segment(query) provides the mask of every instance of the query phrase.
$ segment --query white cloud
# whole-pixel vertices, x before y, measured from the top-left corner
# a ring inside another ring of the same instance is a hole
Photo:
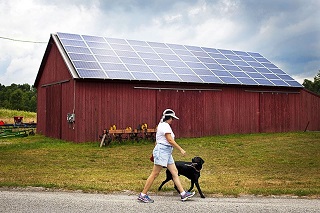
[[[167,0],[159,1],[139,0],[141,1],[83,0],[72,0],[68,1],[60,0],[12,0],[8,1],[0,0],[0,36],[23,40],[40,41],[48,41],[50,33],[61,32],[75,33],[142,40],[183,44],[248,51],[255,51],[260,53],[290,74],[300,79],[314,77],[320,68],[320,28],[320,16],[318,10],[320,2],[316,0],[310,0],[307,5],[303,0],[293,0],[286,2],[274,0],[264,1],[207,0],[191,1],[180,0],[176,1]],[[33,84],[47,44],[26,43],[0,39],[0,83],[7,85],[14,83],[26,83]]]
[[[20,1],[11,0],[4,4],[0,4],[0,10],[3,11],[0,16],[0,25],[3,26],[0,30],[0,35],[4,37],[8,37],[20,40],[35,41],[48,41],[50,34],[58,31],[79,33],[94,32],[98,33],[97,27],[95,23],[101,14],[98,8],[94,5],[89,8],[83,6],[69,5],[62,9],[54,5],[41,5],[32,0]],[[33,84],[46,48],[47,43],[39,44],[6,40],[0,40],[0,46],[1,50],[0,55],[1,60],[10,58],[11,62],[6,67],[0,66],[4,70],[0,70],[1,76],[0,83],[8,85],[12,83],[26,83]]]

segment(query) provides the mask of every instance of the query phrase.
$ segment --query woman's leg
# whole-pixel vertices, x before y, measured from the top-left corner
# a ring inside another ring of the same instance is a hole
[[[142,193],[147,194],[148,191],[152,185],[155,179],[156,179],[160,172],[162,168],[162,166],[158,165],[154,165],[153,169],[145,184],[144,188],[142,192]]]
[[[168,170],[171,172],[174,183],[177,187],[180,193],[184,192],[184,190],[181,183],[178,175],[178,171],[175,164],[174,163],[172,164],[167,165]]]

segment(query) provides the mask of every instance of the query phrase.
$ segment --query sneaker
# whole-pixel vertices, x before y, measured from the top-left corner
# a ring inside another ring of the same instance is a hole
[[[152,203],[155,201],[153,200],[147,195],[142,196],[140,192],[138,199],[140,201],[146,203]]]
[[[181,196],[181,200],[184,201],[188,199],[189,198],[193,197],[195,193],[195,192],[190,193],[192,192],[186,192],[185,195]]]

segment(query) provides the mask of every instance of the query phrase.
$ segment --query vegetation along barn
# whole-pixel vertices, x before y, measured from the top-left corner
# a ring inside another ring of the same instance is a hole
[[[41,64],[34,85],[37,89],[38,104],[37,109],[37,132],[47,136],[75,142],[96,141],[103,130],[115,124],[118,129],[129,127],[135,128],[142,123],[147,123],[149,128],[154,128],[157,124],[164,109],[169,108],[174,109],[181,120],[174,122],[173,127],[177,137],[199,137],[203,136],[237,133],[281,132],[311,130],[320,130],[320,97],[306,90],[296,81],[275,65],[258,53],[163,43],[131,40],[63,33],[56,33],[51,35]]]

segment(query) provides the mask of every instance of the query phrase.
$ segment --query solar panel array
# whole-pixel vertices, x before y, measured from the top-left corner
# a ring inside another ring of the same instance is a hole
[[[63,33],[56,33],[80,78],[109,79],[114,79],[154,81],[183,82],[247,85],[279,86],[290,87],[303,87],[299,83],[264,57],[258,53],[191,46],[184,45],[141,41],[73,34]]]

